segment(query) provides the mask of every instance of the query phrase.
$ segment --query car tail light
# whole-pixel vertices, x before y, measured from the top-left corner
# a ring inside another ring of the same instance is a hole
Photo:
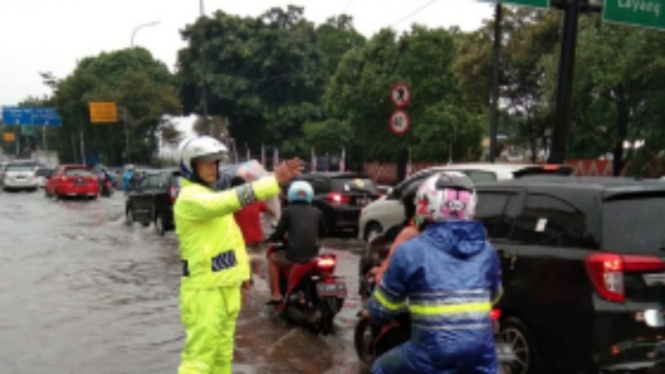
[[[546,171],[553,171],[558,170],[560,169],[560,165],[552,164],[546,164],[542,166],[542,169]]]
[[[624,281],[624,273],[641,272],[654,272],[665,271],[665,264],[657,257],[637,255],[621,255],[610,253],[595,253],[588,256],[585,262],[589,275],[594,286],[600,297],[606,300],[619,303],[625,302]]]
[[[170,189],[170,203],[173,204],[174,204],[177,198],[178,193],[177,189],[173,186],[171,186]]]
[[[335,268],[337,262],[335,258],[333,257],[320,257],[317,261],[316,266],[318,269],[323,270],[331,270]]]
[[[351,199],[347,196],[343,195],[339,193],[330,193],[326,195],[326,199],[330,202],[334,204],[348,204],[350,200]]]

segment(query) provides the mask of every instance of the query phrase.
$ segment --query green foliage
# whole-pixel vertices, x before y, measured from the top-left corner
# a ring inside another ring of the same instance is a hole
[[[128,161],[124,153],[126,140],[123,119],[126,118],[131,162],[148,162],[156,150],[156,135],[162,124],[164,115],[179,113],[180,106],[173,85],[173,78],[164,64],[154,59],[146,49],[134,48],[117,51],[83,59],[77,66],[73,73],[60,81],[47,73],[42,74],[46,84],[54,88],[52,103],[59,110],[64,126],[56,131],[60,141],[55,146],[61,153],[61,159],[70,162],[81,160],[79,141],[83,134],[87,157],[98,156],[101,161],[108,164],[117,164]],[[117,103],[119,123],[113,124],[90,124],[88,102],[108,101]]]
[[[426,160],[447,160],[448,155],[445,151],[454,139],[457,149],[453,152],[461,159],[468,159],[469,155],[476,154],[480,145],[483,131],[480,127],[477,112],[464,102],[457,78],[451,72],[457,56],[458,43],[461,39],[456,30],[430,29],[420,26],[414,26],[411,31],[398,38],[394,31],[385,28],[374,36],[365,47],[349,51],[342,60],[328,87],[324,100],[328,116],[348,122],[353,130],[355,158],[365,159],[394,160],[398,150],[406,146],[414,147],[414,158]],[[389,117],[395,109],[390,99],[390,92],[393,85],[401,80],[411,87],[412,99],[408,108],[412,121],[412,127],[405,136],[397,136],[389,129]]]

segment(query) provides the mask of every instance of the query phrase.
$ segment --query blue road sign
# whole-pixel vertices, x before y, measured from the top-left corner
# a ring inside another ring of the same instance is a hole
[[[33,110],[33,116],[32,120],[34,125],[36,126],[57,127],[61,126],[61,119],[58,113],[55,108],[45,107],[34,107]]]
[[[55,108],[45,107],[3,107],[2,114],[3,124],[8,125],[36,126],[57,127],[61,126],[61,119]]]
[[[2,114],[3,123],[6,125],[30,125],[32,120],[32,108],[26,107],[3,107]]]

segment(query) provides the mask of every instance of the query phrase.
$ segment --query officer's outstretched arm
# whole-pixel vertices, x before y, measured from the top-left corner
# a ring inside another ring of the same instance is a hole
[[[410,276],[410,262],[408,256],[408,250],[401,244],[395,251],[388,267],[384,274],[381,282],[374,292],[368,303],[368,311],[372,319],[378,322],[386,322],[393,318],[404,310],[408,293],[408,284]]]
[[[178,197],[179,213],[185,218],[196,221],[208,220],[220,216],[231,214],[259,200],[263,200],[278,195],[280,191],[279,186],[275,177],[271,176],[262,178],[252,183],[244,184],[234,188],[219,192],[211,191],[206,193],[182,194]]]

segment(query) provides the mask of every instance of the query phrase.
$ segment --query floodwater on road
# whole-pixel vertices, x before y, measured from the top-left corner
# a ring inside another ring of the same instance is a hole
[[[0,193],[0,274],[4,275],[0,287],[0,366],[5,374],[76,373],[176,373],[185,333],[179,321],[178,294],[181,270],[176,237],[172,232],[163,237],[157,236],[150,227],[124,225],[124,196],[120,193],[93,201],[57,201],[45,198],[42,190],[34,193]],[[246,296],[238,325],[234,373],[322,373],[359,374],[368,372],[357,358],[353,346],[353,329],[360,303],[357,293],[357,254],[363,243],[350,239],[326,240],[325,249],[339,256],[338,274],[346,277],[349,296],[335,322],[335,334],[323,338],[300,328],[288,326],[269,313],[263,303],[269,298],[266,282],[257,276],[254,287]]]

